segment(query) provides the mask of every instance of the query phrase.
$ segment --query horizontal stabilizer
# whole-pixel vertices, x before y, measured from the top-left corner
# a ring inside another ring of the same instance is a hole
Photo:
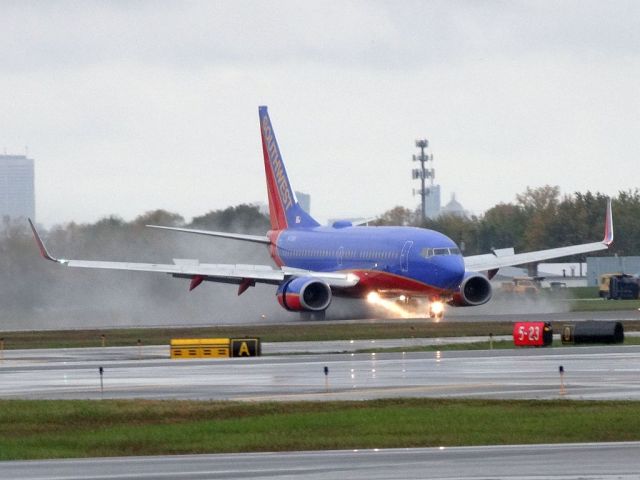
[[[252,235],[231,233],[227,232],[222,232],[183,228],[151,225],[146,225],[147,227],[157,229],[168,230],[178,232],[194,234],[224,238],[244,241],[258,243],[267,244],[267,245],[271,243],[267,236]]]

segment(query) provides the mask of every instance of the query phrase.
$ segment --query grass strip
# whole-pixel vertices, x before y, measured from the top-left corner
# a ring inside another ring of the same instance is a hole
[[[373,339],[422,338],[475,336],[504,335],[511,335],[513,330],[513,322],[446,322],[437,323],[427,320],[395,322],[388,320],[359,323],[343,323],[279,325],[262,325],[231,327],[159,328],[108,329],[8,332],[0,333],[5,349],[100,347],[104,334],[106,346],[136,346],[140,339],[141,345],[168,345],[171,338],[227,338],[258,337],[264,342],[313,341]],[[625,332],[640,331],[640,321],[624,321]],[[560,332],[565,322],[552,322],[553,331]]]
[[[640,440],[639,402],[618,401],[599,402],[562,400],[550,401],[451,400],[435,399],[395,399],[363,402],[322,402],[256,403],[177,401],[37,401],[15,400],[0,401],[0,460],[235,452],[480,445]]]
[[[561,290],[560,292],[569,298],[574,299],[595,299],[599,298],[599,288],[596,286],[588,286],[584,287],[573,287]]]
[[[143,345],[168,345],[171,338],[224,338],[259,337],[263,342],[318,341],[356,339],[418,338],[428,338],[445,336],[466,336],[492,333],[496,335],[512,333],[512,324],[508,322],[452,322],[435,323],[429,320],[405,321],[394,322],[388,320],[359,323],[342,323],[278,325],[255,325],[232,327],[158,328],[104,329],[49,331],[6,332],[0,335],[4,340],[5,349],[80,347],[96,347],[101,345],[103,334],[107,346],[135,346],[139,339]]]
[[[604,300],[595,298],[597,299],[577,299],[571,301],[571,310],[575,312],[584,312],[593,311],[597,312],[610,311],[632,311],[640,309],[640,300]]]

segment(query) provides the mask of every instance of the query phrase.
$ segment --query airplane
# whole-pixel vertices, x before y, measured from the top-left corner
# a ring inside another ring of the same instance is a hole
[[[429,229],[400,226],[364,226],[346,221],[338,221],[329,226],[322,226],[301,207],[291,186],[266,105],[259,106],[259,120],[267,188],[271,229],[264,236],[151,225],[147,227],[254,243],[267,247],[275,265],[209,264],[194,260],[174,259],[174,264],[160,264],[61,259],[50,254],[31,220],[29,222],[42,257],[68,267],[155,272],[190,280],[189,291],[206,281],[238,284],[238,296],[257,283],[274,284],[278,301],[285,310],[300,313],[303,318],[323,319],[333,297],[365,298],[388,307],[395,301],[407,302],[411,299],[425,299],[428,307],[427,316],[441,318],[444,303],[454,306],[478,306],[488,302],[492,295],[491,279],[500,268],[607,249],[613,243],[613,224],[610,198],[607,204],[603,241],[523,253],[515,253],[513,248],[503,248],[487,254],[464,257],[455,242],[443,234]]]

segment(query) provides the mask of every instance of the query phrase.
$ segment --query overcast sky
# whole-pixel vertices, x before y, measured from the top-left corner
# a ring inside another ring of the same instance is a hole
[[[564,193],[591,190],[611,194],[640,185],[640,1],[463,1],[269,2],[247,1],[210,2],[116,1],[38,2],[0,1],[0,148],[8,153],[27,154],[36,160],[37,220],[48,225],[71,221],[91,222],[111,213],[130,219],[150,209],[164,208],[190,218],[216,208],[266,200],[257,106],[267,104],[293,188],[312,194],[312,213],[320,218],[377,214],[398,205],[414,208],[420,199],[412,196],[411,164],[415,138],[428,137],[445,204],[453,191],[464,207],[478,214],[500,202],[509,202],[528,186],[559,185]]]

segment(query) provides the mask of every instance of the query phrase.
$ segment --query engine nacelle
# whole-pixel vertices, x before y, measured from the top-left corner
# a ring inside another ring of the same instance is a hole
[[[492,296],[492,286],[488,279],[483,275],[476,272],[466,272],[458,292],[454,294],[452,299],[448,303],[455,306],[477,306],[488,302]]]
[[[277,298],[282,307],[290,311],[325,311],[331,303],[332,297],[331,289],[328,284],[321,280],[310,277],[296,277],[282,283],[277,290]]]

